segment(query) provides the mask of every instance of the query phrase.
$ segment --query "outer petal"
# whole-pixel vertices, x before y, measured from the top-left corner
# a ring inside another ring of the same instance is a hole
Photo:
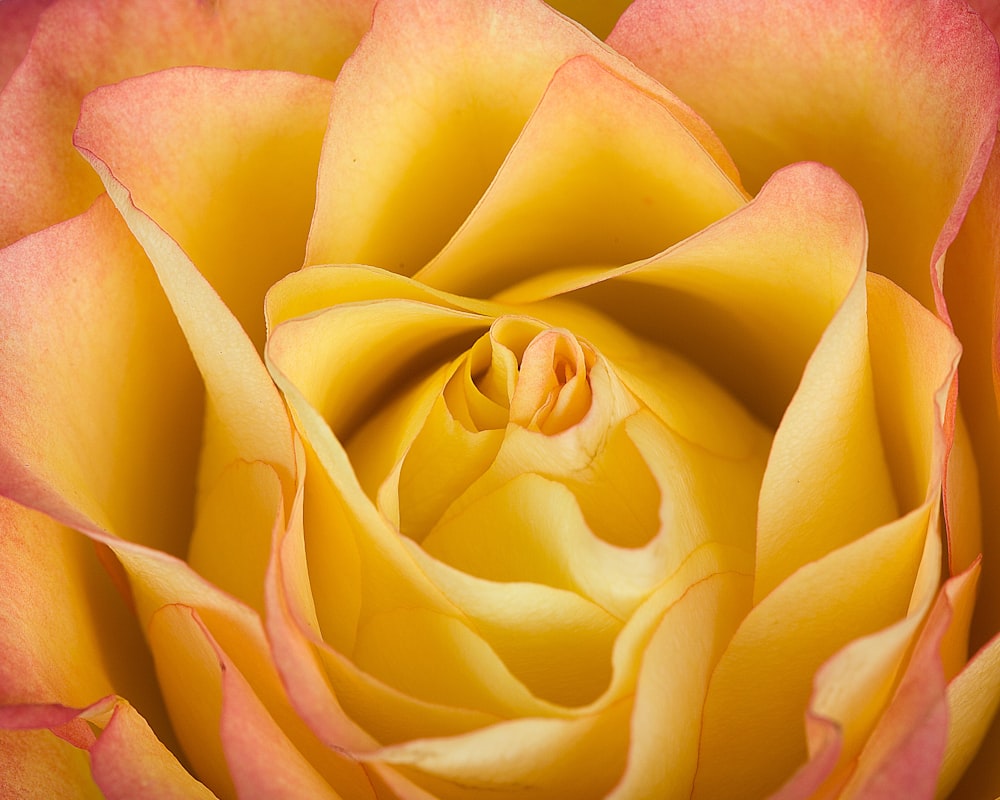
[[[813,675],[820,665],[848,642],[893,623],[905,613],[928,532],[928,518],[933,504],[928,505],[798,570],[754,608],[740,626],[713,675],[707,694],[694,798],[706,798],[730,795],[758,796],[778,788],[781,781],[804,760],[806,743],[798,728],[806,708]],[[758,758],[761,741],[767,741],[767,759]]]
[[[998,318],[1000,311],[1000,287],[996,279],[1000,259],[1000,153],[999,149],[992,156],[979,193],[973,202],[962,228],[946,259],[945,291],[957,335],[963,344],[963,354],[959,369],[959,390],[961,409],[968,424],[972,449],[978,466],[984,531],[1000,530],[1000,497],[995,490],[995,476],[1000,473],[1000,419],[996,389],[997,385],[1000,333]],[[974,622],[974,646],[980,646],[1000,629],[1000,540],[995,536],[984,536],[982,544],[984,554],[981,593]]]
[[[116,692],[130,694],[161,730],[166,726],[158,693],[149,690],[152,674],[149,658],[131,613],[109,580],[90,542],[37,513],[0,498],[0,584],[6,588],[0,612],[0,703],[57,702],[70,706],[85,706],[97,698]]]
[[[928,276],[952,238],[980,179],[995,134],[1000,98],[996,43],[981,21],[959,0],[798,3],[767,0],[639,0],[623,17],[608,41],[686,100],[709,122],[732,153],[749,188],[756,189],[779,165],[810,158],[833,166],[860,192],[871,228],[870,268],[886,274],[929,307],[936,301],[937,283]]]
[[[0,5],[0,31],[3,31],[3,40],[0,44],[0,90],[5,85],[10,76],[20,64],[27,50],[40,14],[51,4],[52,0],[9,0]]]
[[[115,709],[110,720],[90,750],[91,766],[95,781],[100,787],[107,800],[129,800],[140,797],[152,800],[213,800],[215,795],[189,774],[180,764],[175,756],[157,740],[143,718],[128,703],[121,703]]]
[[[95,553],[94,545],[78,534],[5,499],[0,499],[0,584],[6,589],[0,608],[0,704],[54,702],[67,706],[85,706],[96,698],[115,692],[129,696],[143,710],[168,746],[175,743],[154,678],[151,661],[134,617],[114,588]],[[71,794],[90,784],[89,773],[71,747],[55,742],[49,732],[1,732],[5,764],[21,764],[20,768],[5,769],[0,784],[4,789],[26,780],[23,790],[9,792],[7,796],[29,796],[27,792],[49,786],[53,797],[62,796],[58,785],[78,787]],[[37,774],[38,764],[48,765],[44,776]]]
[[[46,730],[18,731],[0,730],[0,761],[3,765],[0,775],[0,796],[30,800],[105,800],[104,795],[93,781],[86,752]]]
[[[177,68],[97,90],[85,99],[74,138],[77,147],[99,157],[130,192],[134,202],[174,239],[213,286],[260,349],[264,335],[260,301],[271,284],[301,266],[313,205],[320,148],[327,121],[332,83],[317,78],[276,72],[234,72],[202,68]]]
[[[136,796],[155,800],[214,800],[215,796],[185,770],[170,751],[158,740],[142,717],[123,699],[108,696],[82,709],[53,704],[0,707],[0,727],[27,731],[46,727],[62,739],[88,752],[93,782],[80,780],[75,789],[89,798],[91,786],[100,789],[95,796],[113,800],[130,800]],[[23,779],[15,774],[14,783]]]
[[[88,521],[168,552],[183,553],[190,528],[200,426],[202,392],[187,347],[145,257],[106,197],[83,215],[22,240],[0,252],[0,359],[5,367],[0,374],[0,493],[75,525]]]
[[[100,192],[100,183],[72,149],[70,137],[82,98],[95,87],[179,64],[199,64],[237,68],[283,69],[334,77],[370,21],[371,0],[298,0],[278,6],[258,0],[209,5],[195,0],[91,3],[86,0],[63,0],[42,15],[26,60],[0,96],[0,246],[84,210]]]

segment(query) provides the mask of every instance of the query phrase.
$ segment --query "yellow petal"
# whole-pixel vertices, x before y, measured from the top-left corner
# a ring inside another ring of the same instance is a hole
[[[211,480],[218,469],[238,458],[250,461],[261,460],[274,466],[287,491],[291,491],[294,473],[294,458],[291,427],[284,405],[252,343],[236,319],[178,245],[147,215],[134,206],[127,190],[96,155],[83,151],[104,182],[113,201],[132,231],[149,255],[205,381],[210,415],[222,422],[215,430],[218,435],[211,453],[214,463],[202,461],[200,480]]]
[[[426,264],[449,240],[487,188],[558,67],[576,55],[589,55],[664,101],[719,162],[729,162],[714,136],[689,110],[633,66],[543,4],[521,0],[494,0],[458,6],[439,0],[415,6],[395,1],[377,5],[370,35],[364,39],[338,80],[321,163],[316,214],[307,249],[307,264],[366,263],[409,275]]]
[[[698,761],[698,737],[694,734],[700,729],[704,697],[715,664],[750,605],[751,581],[748,576],[728,572],[714,575],[692,586],[664,615],[642,657],[630,730],[631,736],[627,765],[622,779],[608,796],[609,800],[653,795],[665,798],[689,798]]]
[[[776,432],[760,494],[754,598],[756,603],[802,565],[816,559],[898,516],[894,486],[882,448],[869,352],[865,279],[862,271],[807,364],[802,380]]]
[[[871,231],[870,268],[886,275],[931,308],[936,290],[931,271],[952,238],[978,183],[996,131],[1000,91],[995,40],[979,19],[960,1],[908,4],[887,0],[863,5],[845,2],[802,5],[793,1],[752,0],[735,6],[723,0],[643,0],[630,6],[608,41],[676,93],[707,120],[733,154],[748,187],[755,191],[775,169],[796,161],[815,160],[834,167],[861,194]]]
[[[130,193],[132,201],[177,242],[220,296],[260,350],[264,337],[261,300],[270,284],[301,266],[313,206],[319,153],[328,115],[332,84],[313,77],[274,72],[239,72],[193,67],[155,73],[97,90],[85,99],[74,138],[77,146],[99,158]]]
[[[930,503],[797,571],[755,607],[740,626],[713,675],[707,695],[694,797],[713,797],[736,793],[756,795],[775,790],[806,757],[806,745],[802,722],[815,670],[846,643],[891,624],[905,614],[928,535]],[[756,758],[761,741],[768,742],[768,759]]]
[[[71,137],[84,96],[95,88],[181,64],[198,64],[235,69],[270,69],[315,74],[332,80],[370,23],[372,0],[318,3],[313,0],[291,0],[277,8],[265,0],[243,0],[209,7],[195,0],[158,0],[141,7],[119,0],[98,6],[83,0],[55,4],[41,15],[29,54],[0,97],[0,246],[84,211],[101,192],[100,182],[73,149]]]
[[[560,67],[486,193],[445,248],[415,275],[422,282],[455,292],[486,298],[525,279],[559,268],[595,264],[620,265],[651,256],[744,205],[744,195],[709,154],[696,134],[686,128],[669,103],[650,95],[594,58],[580,55]]]
[[[4,408],[0,479],[4,494],[74,525],[92,524],[127,538],[178,555],[185,551],[190,530],[203,392],[191,356],[147,261],[106,196],[80,217],[38,233],[0,252],[0,322],[5,333],[0,345],[0,355],[7,366],[0,378],[0,404]]]
[[[606,314],[627,329],[695,363],[768,424],[775,425],[788,404],[808,358],[863,264],[866,233],[861,207],[854,192],[830,170],[817,164],[799,164],[776,173],[752,203],[651,259],[616,270],[554,272],[504,293],[503,299],[516,304],[561,295]],[[606,349],[601,339],[592,340],[599,349]]]

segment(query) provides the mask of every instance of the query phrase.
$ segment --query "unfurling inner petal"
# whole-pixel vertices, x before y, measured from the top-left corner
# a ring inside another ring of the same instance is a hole
[[[511,421],[528,429],[548,434],[559,433],[580,421],[590,408],[591,394],[588,372],[595,359],[592,349],[580,343],[571,333],[552,329],[539,334],[524,351],[517,386],[511,401],[510,415]]]

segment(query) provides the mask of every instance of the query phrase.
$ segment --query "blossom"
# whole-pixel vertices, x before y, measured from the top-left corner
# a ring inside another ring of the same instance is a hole
[[[989,479],[997,454],[992,316],[998,182],[992,151],[1000,105],[996,39],[964,2],[839,2],[809,9],[790,3],[637,0],[603,42],[539,1],[431,2],[93,5],[69,1],[2,5],[8,78],[0,97],[0,316],[0,481],[4,583],[0,711],[7,794],[179,797],[759,797],[980,796],[990,790],[988,729],[1000,698],[992,575],[997,519]],[[610,14],[583,4],[560,9],[610,31]]]

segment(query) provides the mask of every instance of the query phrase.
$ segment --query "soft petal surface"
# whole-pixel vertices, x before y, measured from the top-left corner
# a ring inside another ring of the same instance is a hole
[[[182,247],[260,348],[263,343],[262,296],[277,279],[301,266],[313,205],[319,152],[329,112],[331,83],[314,77],[275,72],[230,71],[192,67],[173,69],[99,89],[85,99],[74,137],[75,145],[101,159],[120,182],[129,189],[133,201]]]
[[[0,423],[4,428],[0,451],[0,486],[6,496],[44,511],[70,524],[91,523],[168,552],[183,553],[190,528],[200,426],[202,390],[188,350],[146,258],[106,196],[81,216],[31,236],[0,252],[0,317],[5,334],[0,343],[0,356],[6,366],[0,378]]]
[[[203,451],[200,477],[202,481],[213,478],[220,468],[235,458],[269,463],[275,468],[286,491],[292,491],[295,462],[290,422],[279,395],[249,337],[230,310],[176,242],[146,214],[136,207],[128,190],[97,155],[82,149],[109,190],[109,195],[131,231],[148,254],[204,379],[209,418],[219,420],[213,432],[217,434],[210,460]]]
[[[155,800],[213,800],[216,796],[187,772],[174,755],[157,740],[145,721],[129,704],[123,702],[116,706],[110,720],[90,750],[91,768],[94,778],[107,800],[128,800],[139,797]]]
[[[588,55],[612,73],[621,73],[663,102],[729,175],[732,167],[713,134],[690,110],[623,59],[537,0],[519,0],[456,5],[437,0],[419,5],[389,0],[377,5],[372,30],[350,60],[337,83],[321,164],[316,215],[308,244],[307,263],[367,263],[409,275],[419,270],[442,248],[483,195],[559,66],[576,55]]]
[[[743,205],[745,195],[721,169],[669,102],[648,94],[592,56],[583,55],[561,65],[483,197],[446,246],[415,276],[421,281],[452,292],[485,297],[528,278],[562,268],[583,265],[620,265],[653,255]]]
[[[28,800],[105,800],[104,795],[93,781],[86,752],[46,730],[20,731],[1,730],[0,735],[0,755],[4,768],[0,773],[0,795]]]
[[[608,41],[675,92],[707,120],[730,150],[748,187],[756,190],[778,166],[812,158],[838,170],[861,194],[872,233],[870,263],[930,307],[936,299],[931,270],[952,239],[980,178],[996,131],[1000,94],[996,42],[981,21],[960,0],[937,0],[921,3],[893,0],[862,4],[845,1],[806,4],[765,0],[643,0],[630,6]]]
[[[503,300],[520,303],[562,295],[610,315],[630,331],[689,358],[767,423],[776,426],[796,389],[808,358],[863,265],[865,236],[864,222],[857,196],[835,173],[819,164],[798,164],[777,172],[752,202],[690,238],[649,259],[613,271],[574,269],[551,273],[503,292]],[[578,332],[594,341],[623,372],[635,356],[582,323]]]
[[[70,138],[84,95],[99,86],[177,65],[192,64],[243,69],[284,69],[333,78],[369,24],[372,0],[298,0],[278,6],[257,0],[220,4],[204,4],[195,0],[91,3],[86,0],[62,0],[42,14],[25,60],[0,96],[0,246],[85,210],[101,191],[100,182],[74,150]]]

